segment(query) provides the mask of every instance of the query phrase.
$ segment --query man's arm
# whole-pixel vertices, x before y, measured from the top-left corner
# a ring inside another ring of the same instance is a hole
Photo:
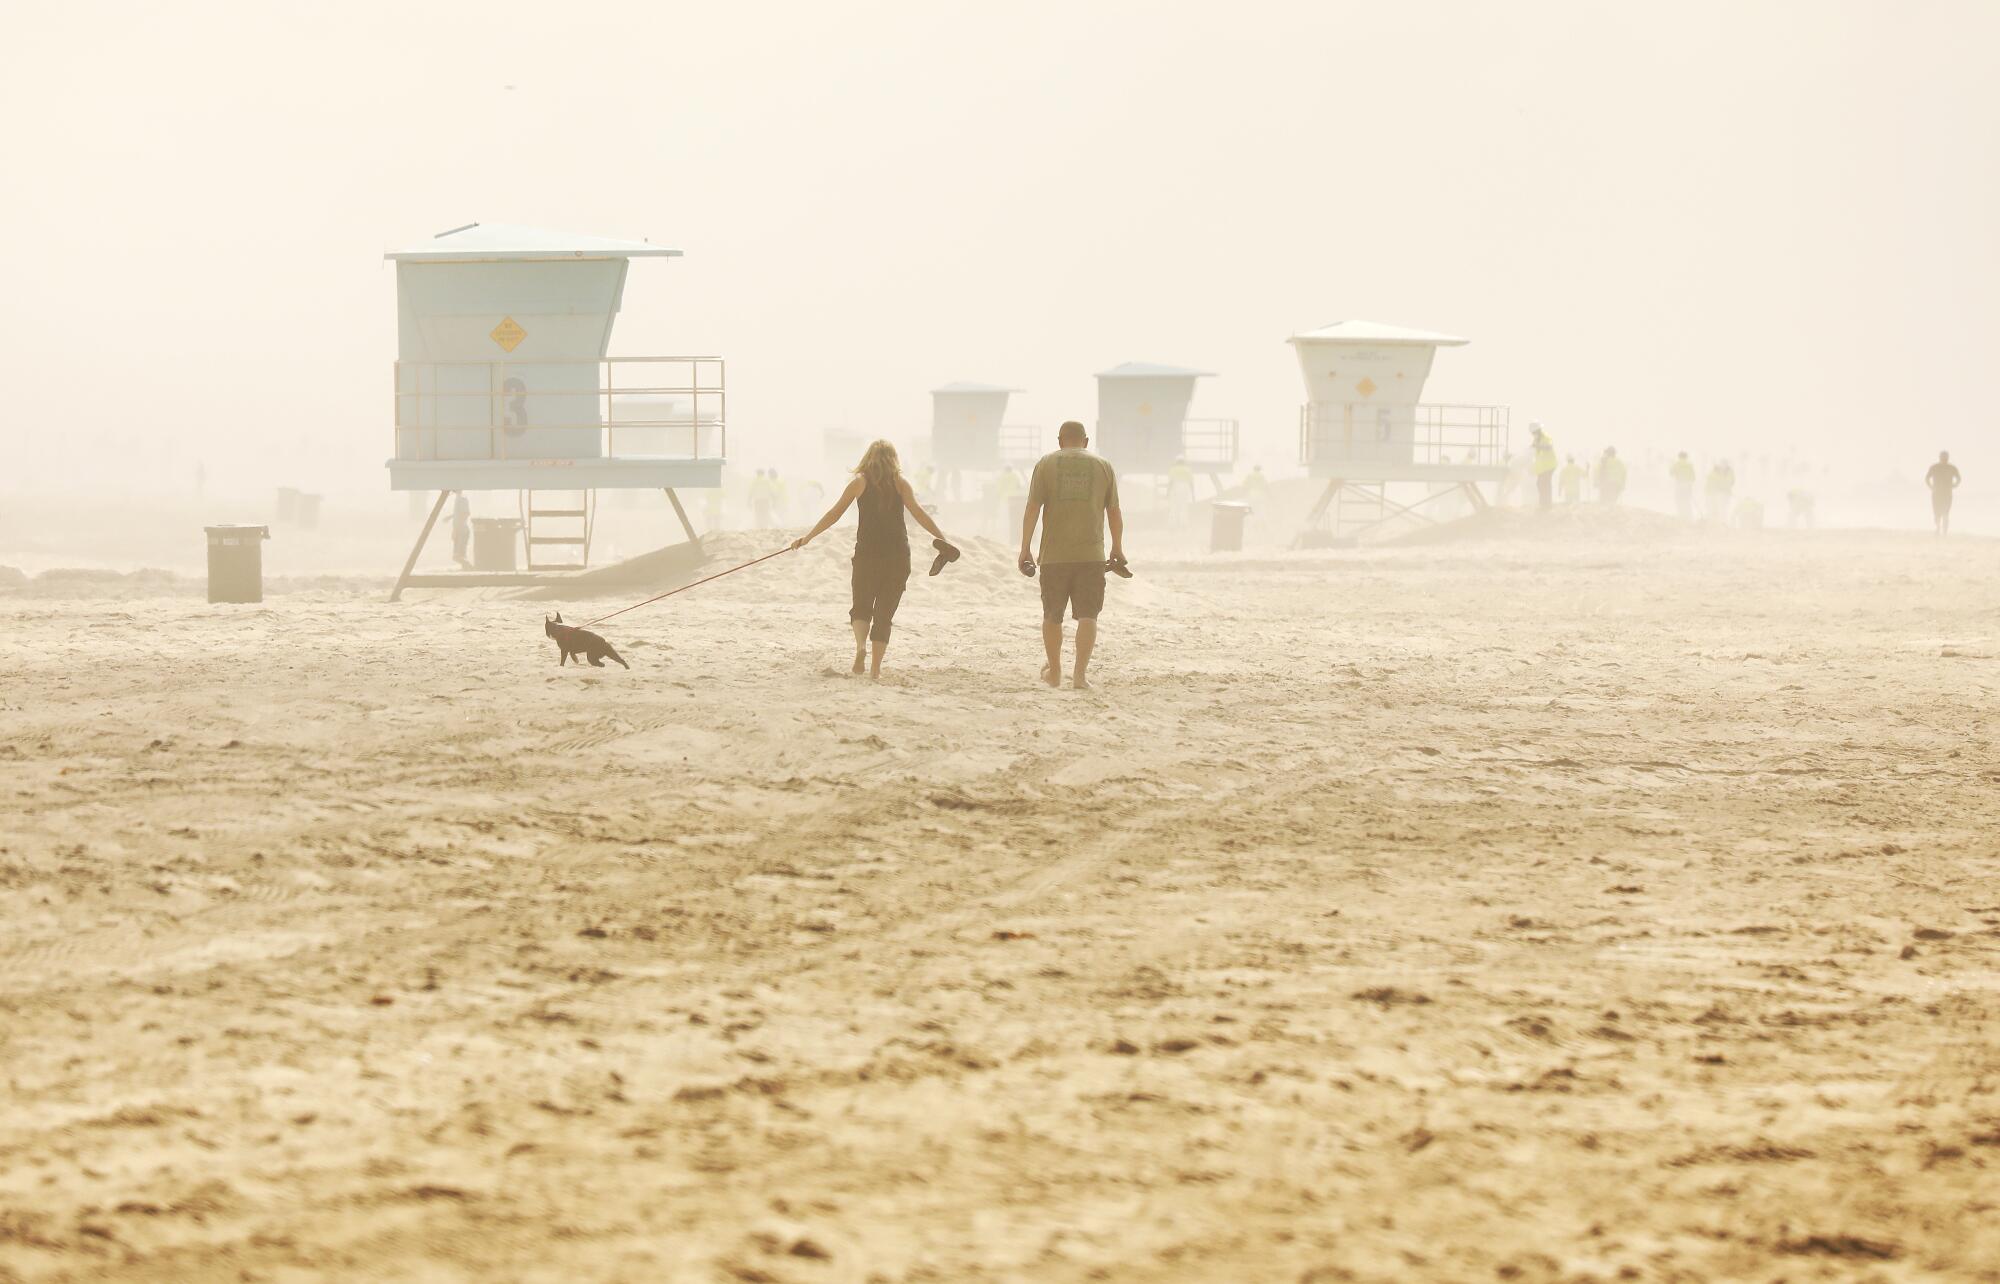
[[[1031,475],[1025,504],[1019,556],[1019,560],[1025,563],[1030,559],[1033,534],[1045,501],[1044,469],[1038,462]]]
[[[1110,476],[1106,499],[1106,516],[1111,539],[1110,558],[1115,559],[1122,559],[1122,539],[1124,527],[1118,494],[1115,473]]]
[[[1041,501],[1031,496],[1025,505],[1019,557],[1023,561],[1029,559],[1033,535],[1042,507]]]

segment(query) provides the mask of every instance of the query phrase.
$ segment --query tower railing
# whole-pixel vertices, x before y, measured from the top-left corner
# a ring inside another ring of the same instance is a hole
[[[1044,435],[1046,430],[1039,425],[1002,424],[1000,428],[999,455],[1002,466],[1021,467],[1034,464],[1043,454],[1054,448],[1053,442],[1047,441]]]
[[[655,459],[726,459],[726,383],[723,358],[712,356],[653,356],[578,360],[397,362],[394,369],[394,423],[397,459],[424,461],[446,459],[534,460],[555,457]],[[563,441],[561,454],[524,443],[531,432],[535,442]],[[447,433],[453,449],[440,449]]]
[[[1508,461],[1509,407],[1451,404],[1381,406],[1364,403],[1312,403],[1299,407],[1299,460],[1306,465],[1346,462],[1438,466],[1501,467]]]
[[[1239,420],[1232,418],[1184,419],[1182,429],[1183,456],[1189,467],[1198,471],[1226,471],[1234,465],[1238,456],[1240,429]]]

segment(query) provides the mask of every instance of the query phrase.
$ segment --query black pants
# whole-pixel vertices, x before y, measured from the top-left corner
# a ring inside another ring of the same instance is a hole
[[[857,555],[852,562],[852,602],[850,621],[870,621],[869,637],[875,642],[886,643],[890,636],[892,621],[905,589],[911,568],[908,554],[906,550],[899,556]]]

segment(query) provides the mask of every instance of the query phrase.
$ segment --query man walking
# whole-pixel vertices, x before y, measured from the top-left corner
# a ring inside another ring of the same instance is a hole
[[[1096,639],[1097,621],[1103,603],[1107,568],[1124,572],[1123,525],[1114,471],[1109,462],[1087,450],[1088,437],[1081,423],[1069,420],[1059,428],[1059,449],[1040,458],[1030,480],[1023,518],[1019,564],[1024,575],[1036,575],[1037,562],[1029,553],[1037,522],[1041,518],[1040,567],[1045,663],[1040,676],[1049,687],[1060,687],[1065,608],[1077,622],[1073,689],[1088,690],[1087,669]],[[1106,524],[1111,534],[1108,561],[1103,540]]]
[[[1948,534],[1951,507],[1955,488],[1960,484],[1961,476],[1958,468],[1950,463],[1948,451],[1941,451],[1937,462],[1928,469],[1924,480],[1931,490],[1935,532],[1940,535]]]

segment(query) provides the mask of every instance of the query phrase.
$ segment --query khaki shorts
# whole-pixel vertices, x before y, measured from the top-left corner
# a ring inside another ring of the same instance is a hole
[[[1102,562],[1046,564],[1040,568],[1041,593],[1046,621],[1061,622],[1067,606],[1075,620],[1094,620],[1099,616],[1104,602],[1106,569]]]

